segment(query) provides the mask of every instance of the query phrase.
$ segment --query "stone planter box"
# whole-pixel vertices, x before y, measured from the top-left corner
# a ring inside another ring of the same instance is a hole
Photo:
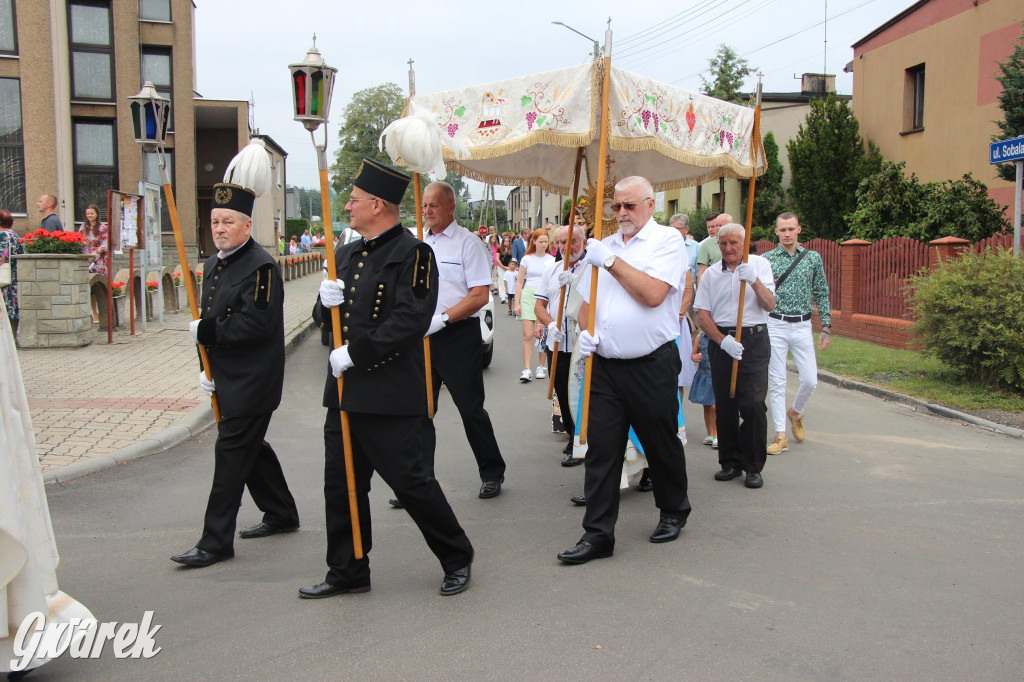
[[[57,254],[17,254],[19,283],[18,287],[20,314],[19,343],[22,348],[78,347],[92,343],[92,317],[90,300],[88,263],[91,257],[87,255]]]
[[[114,307],[114,313],[115,327],[122,327],[128,324],[129,319],[128,314],[127,297],[124,293],[113,297]]]

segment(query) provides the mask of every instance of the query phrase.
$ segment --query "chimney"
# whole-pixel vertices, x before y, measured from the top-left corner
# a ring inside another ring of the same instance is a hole
[[[827,74],[804,73],[801,78],[802,86],[802,94],[808,94],[825,95],[835,92],[835,75]]]

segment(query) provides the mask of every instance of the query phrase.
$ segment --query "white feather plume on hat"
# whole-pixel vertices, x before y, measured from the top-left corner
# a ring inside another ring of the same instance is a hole
[[[432,173],[436,176],[443,178],[446,174],[442,151],[442,144],[452,149],[458,159],[469,156],[469,149],[443,134],[432,115],[411,102],[410,114],[389,124],[380,135],[377,147],[381,150],[386,150],[393,163],[401,164],[417,173]]]
[[[223,181],[244,187],[252,191],[257,198],[268,192],[272,186],[273,174],[269,153],[262,139],[255,138],[232,159],[225,172]]]

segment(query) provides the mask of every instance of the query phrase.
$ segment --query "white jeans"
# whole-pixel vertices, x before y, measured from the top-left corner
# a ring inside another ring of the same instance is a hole
[[[794,323],[782,321],[769,317],[768,324],[772,353],[769,365],[769,393],[774,425],[777,433],[786,433],[786,417],[787,355],[791,352],[798,369],[799,385],[793,405],[794,412],[802,414],[817,384],[817,372],[812,324],[810,320]]]

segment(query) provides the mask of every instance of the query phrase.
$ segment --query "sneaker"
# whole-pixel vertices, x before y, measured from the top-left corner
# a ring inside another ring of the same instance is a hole
[[[547,372],[546,368],[542,366],[538,366],[535,375],[537,379],[542,379],[547,378]]]
[[[520,375],[519,379],[522,383],[526,383],[532,381],[533,377],[530,369],[524,369]]]
[[[788,451],[788,440],[785,436],[779,437],[777,435],[773,442],[767,446],[766,451],[768,455],[776,455],[782,452]]]
[[[790,408],[787,413],[787,415],[791,424],[791,431],[794,438],[797,442],[802,442],[805,438],[805,433],[802,415]]]

